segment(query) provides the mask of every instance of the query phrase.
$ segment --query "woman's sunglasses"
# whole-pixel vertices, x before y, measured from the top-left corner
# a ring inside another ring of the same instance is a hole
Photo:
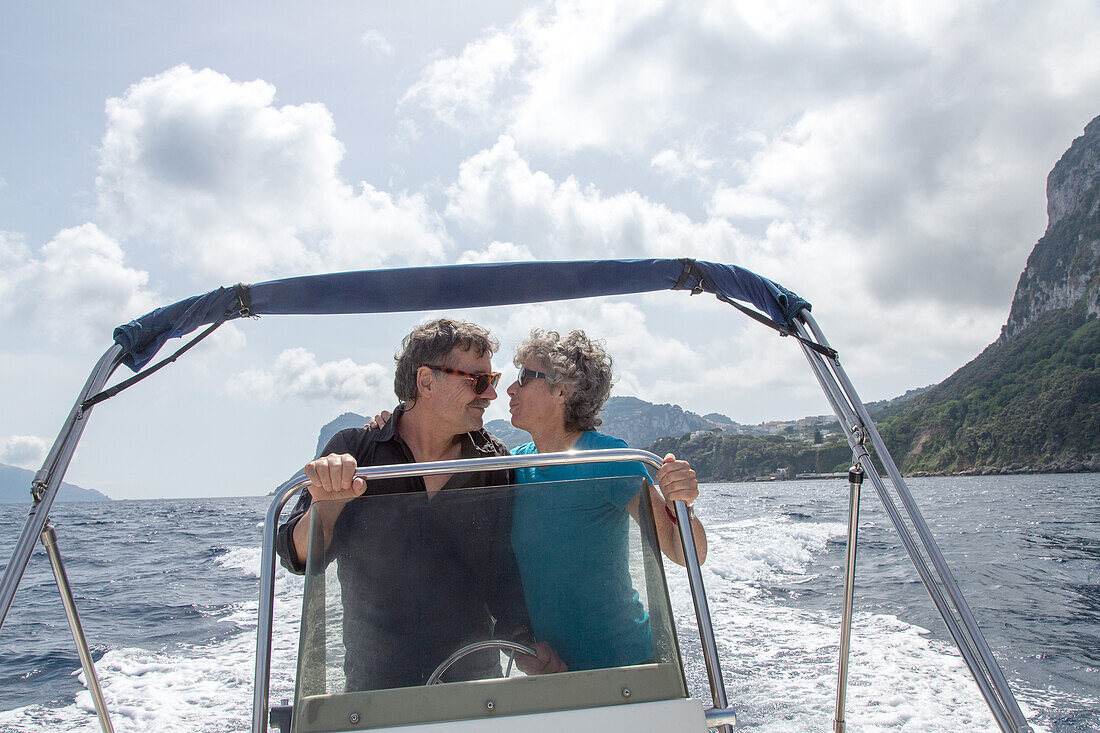
[[[532,379],[548,379],[549,375],[545,373],[522,367],[519,372],[517,383],[521,388],[528,381]]]
[[[498,372],[486,373],[479,373],[475,374],[447,367],[430,365],[424,364],[429,368],[447,374],[458,376],[472,381],[475,394],[481,395],[491,387],[495,388],[498,384],[502,374]]]

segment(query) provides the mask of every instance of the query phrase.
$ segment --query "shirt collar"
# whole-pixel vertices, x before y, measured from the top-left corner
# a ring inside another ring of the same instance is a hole
[[[468,433],[463,436],[462,449],[461,453],[462,457],[480,457],[496,455],[496,450],[487,431],[483,429]],[[399,440],[403,443],[397,431],[397,424],[406,410],[404,402],[394,408],[390,419],[381,429],[378,437],[379,441]]]

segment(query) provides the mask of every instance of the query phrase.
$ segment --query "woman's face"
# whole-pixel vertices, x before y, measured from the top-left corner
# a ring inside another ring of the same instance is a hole
[[[564,390],[560,387],[551,387],[545,378],[528,378],[521,387],[517,379],[507,389],[512,426],[533,433],[548,429],[560,429],[564,424],[564,407],[565,403]],[[521,365],[531,371],[546,372],[545,365],[532,361],[525,361]]]

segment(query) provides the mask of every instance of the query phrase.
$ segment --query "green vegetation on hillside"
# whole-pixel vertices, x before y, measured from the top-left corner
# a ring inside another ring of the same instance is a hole
[[[942,383],[879,419],[878,427],[903,472],[952,472],[990,466],[1008,470],[1074,468],[1073,463],[1095,462],[1100,453],[1100,320],[1088,315],[1081,300],[1072,308],[1047,312],[1011,340],[996,342]]]
[[[778,435],[759,437],[703,432],[683,436],[660,438],[647,449],[658,455],[673,453],[680,459],[688,460],[696,471],[700,481],[732,481],[750,479],[761,476],[773,476],[786,469],[792,478],[799,473],[829,473],[846,471],[851,464],[851,451],[846,442],[835,436],[816,446],[801,439],[792,440]]]

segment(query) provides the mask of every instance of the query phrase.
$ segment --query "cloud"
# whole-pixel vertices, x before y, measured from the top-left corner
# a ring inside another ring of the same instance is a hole
[[[108,344],[114,327],[151,310],[159,299],[147,286],[149,278],[146,272],[125,266],[123,252],[118,243],[91,223],[61,231],[35,256],[19,235],[0,233],[0,318],[18,318],[55,339],[84,345],[97,343]]]
[[[392,399],[392,372],[375,363],[360,365],[349,359],[319,363],[315,355],[303,348],[293,348],[280,353],[270,370],[248,370],[227,381],[227,393],[238,399],[272,403],[290,399],[329,402],[348,407],[389,403]]]
[[[767,262],[785,247],[786,262],[815,261],[823,277],[857,276],[870,290],[876,305],[925,300],[995,312],[1005,311],[1028,251],[1043,230],[1042,182],[1054,161],[1094,114],[1100,91],[1100,5],[1076,0],[1022,7],[1001,3],[862,3],[839,0],[811,4],[790,0],[764,4],[696,1],[559,0],[525,13],[504,29],[493,29],[455,57],[434,62],[435,69],[459,65],[478,82],[476,93],[455,94],[437,73],[425,73],[414,88],[421,109],[464,132],[483,130],[482,120],[496,120],[526,160],[546,159],[575,172],[596,154],[627,172],[641,160],[674,183],[701,187],[710,232],[719,232],[724,219],[753,236],[737,239],[738,263]],[[451,197],[472,225],[485,221],[466,176],[481,164],[480,177],[512,176],[498,219],[526,210],[558,234],[564,220],[536,202],[550,201],[578,216],[577,233],[595,233],[582,214],[598,197],[572,180],[549,182],[507,163],[499,142],[493,155],[469,159],[456,185],[468,198]],[[488,62],[474,51],[491,41],[517,52],[510,64]],[[599,209],[630,204],[640,213],[639,195],[598,196]],[[527,243],[515,224],[491,230],[498,239]],[[776,243],[763,230],[771,224],[798,235]],[[856,271],[829,265],[830,260],[859,264]],[[826,241],[835,248],[830,259],[817,252]],[[623,241],[608,224],[608,241]],[[727,246],[704,249],[730,256]]]
[[[3,463],[29,469],[36,469],[40,467],[46,455],[47,445],[44,440],[35,436],[12,435],[0,442],[0,463]]]
[[[504,33],[492,32],[487,36],[468,44],[459,56],[441,58],[428,65],[421,73],[419,80],[408,89],[401,100],[402,105],[418,105],[429,109],[442,121],[453,126],[465,125],[486,126],[493,121],[491,113],[498,87],[504,80],[518,57],[514,40]]]
[[[516,245],[510,242],[494,241],[481,250],[466,250],[457,259],[456,264],[465,264],[491,262],[509,262],[532,261],[537,259],[527,247]]]
[[[706,158],[697,145],[689,145],[685,150],[663,149],[651,158],[650,165],[653,169],[675,180],[703,177],[714,166],[716,161],[711,158]]]
[[[390,58],[394,57],[396,52],[395,48],[381,31],[374,29],[368,29],[360,38],[360,42],[363,47],[368,49],[380,56]]]
[[[449,240],[441,222],[419,194],[388,193],[362,181],[356,188],[342,181],[337,170],[344,153],[328,109],[319,104],[274,106],[275,88],[264,81],[236,82],[210,69],[195,71],[183,64],[130,87],[124,96],[107,100],[107,129],[100,149],[101,161],[97,183],[99,218],[106,230],[135,244],[167,249],[175,260],[203,280],[255,280],[280,274],[374,267],[392,264],[439,261]]]
[[[491,149],[483,150],[462,163],[457,180],[447,190],[446,216],[473,238],[487,238],[517,243],[544,259],[655,256],[690,256],[727,261],[736,261],[742,237],[726,220],[714,220],[698,223],[633,191],[608,196],[592,185],[584,186],[572,176],[558,183],[543,171],[535,171],[519,154],[513,139],[503,135]]]

